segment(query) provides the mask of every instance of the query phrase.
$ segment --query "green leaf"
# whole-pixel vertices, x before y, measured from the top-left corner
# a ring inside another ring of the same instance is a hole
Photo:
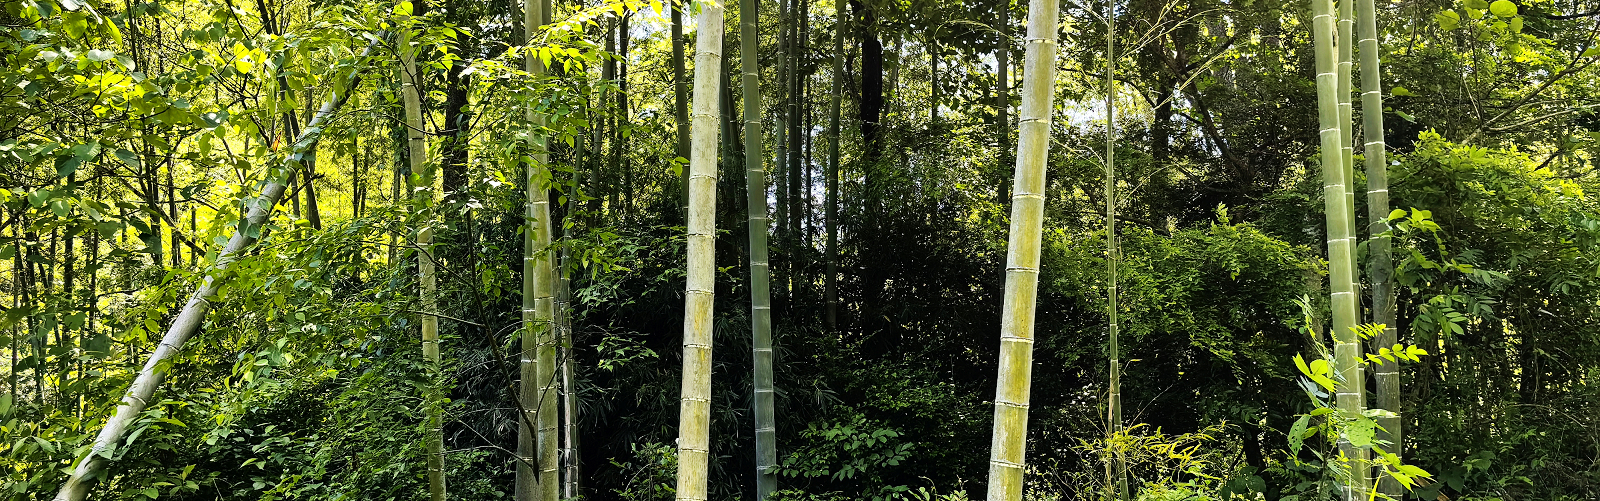
[[[396,4],[393,10],[394,14],[402,16],[410,16],[413,12],[413,4],[409,1],[403,1]]]
[[[1314,375],[1308,367],[1301,355],[1297,354],[1294,357],[1294,361],[1297,367],[1301,372],[1307,376]]]
[[[1454,11],[1450,10],[1446,10],[1435,14],[1434,19],[1442,29],[1447,31],[1456,29],[1459,25],[1460,21],[1460,15]]]
[[[1466,0],[1462,3],[1466,8],[1473,9],[1481,10],[1489,8],[1488,0]]]
[[[119,149],[114,152],[115,157],[131,168],[137,169],[141,167],[142,163],[138,154],[125,149]]]
[[[115,57],[115,53],[108,50],[95,49],[88,51],[87,56],[88,59],[94,62],[100,62],[111,59]]]
[[[1324,375],[1331,372],[1326,359],[1318,359],[1311,362],[1310,369],[1313,375]]]
[[[1402,86],[1397,86],[1391,89],[1391,96],[1415,96],[1415,94],[1408,89]]]
[[[1505,18],[1509,18],[1517,15],[1518,11],[1517,5],[1509,0],[1496,0],[1488,6],[1489,11],[1497,17]],[[1477,0],[1481,2],[1483,0]]]
[[[1376,432],[1376,423],[1369,419],[1361,418],[1350,423],[1346,430],[1346,439],[1353,445],[1357,447],[1368,447],[1372,445]]]
[[[1600,56],[1600,47],[1590,47],[1582,53],[1581,57],[1591,57]]]
[[[1335,392],[1337,388],[1337,383],[1328,377],[1320,375],[1316,375],[1311,377],[1312,380],[1330,392]]]
[[[1290,453],[1291,457],[1297,455],[1303,444],[1304,436],[1306,430],[1309,424],[1310,415],[1302,415],[1292,426],[1291,430],[1288,434],[1289,440]]]

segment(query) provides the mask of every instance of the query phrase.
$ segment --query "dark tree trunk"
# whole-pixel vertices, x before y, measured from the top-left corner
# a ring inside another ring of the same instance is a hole
[[[858,0],[850,0],[850,5],[856,13],[859,24],[859,43],[862,56],[861,75],[861,100],[858,113],[864,147],[863,155],[868,164],[880,158],[880,121],[884,104],[883,48],[878,36],[878,26],[872,9],[865,6]]]

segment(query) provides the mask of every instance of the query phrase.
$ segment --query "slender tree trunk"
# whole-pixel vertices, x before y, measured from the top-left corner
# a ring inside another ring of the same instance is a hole
[[[1059,4],[1057,0],[1030,0],[1023,75],[1022,104],[1019,115],[1019,135],[1006,268],[1007,272],[1001,323],[1001,337],[988,488],[988,501],[1017,501],[1022,500],[1032,356],[1044,202],[1045,177],[1049,145]]]
[[[763,501],[777,489],[777,465],[773,381],[772,322],[771,318],[767,238],[768,226],[766,190],[766,174],[762,152],[761,101],[759,78],[758,32],[759,12],[756,0],[740,0],[741,69],[743,74],[744,124],[749,259],[751,287],[751,319],[753,370],[753,405],[756,471],[756,501]]]
[[[254,244],[262,226],[266,224],[285,190],[283,180],[269,178],[263,187],[260,197],[247,204],[248,210],[244,220],[221,251],[214,273],[209,274],[175,318],[164,336],[119,403],[116,412],[104,425],[98,434],[88,455],[78,463],[55,497],[54,501],[82,501],[87,495],[93,480],[106,464],[105,459],[120,441],[125,430],[140,414],[165,376],[166,364],[162,363],[177,353],[192,334],[198,329],[210,307],[209,301],[221,286],[230,258]],[[320,139],[323,125],[348,98],[350,91],[336,90],[317,112],[305,131],[292,144],[284,167],[287,168]],[[347,89],[354,89],[359,83],[359,67],[349,75]],[[374,52],[376,44],[368,46],[359,59],[364,60]]]
[[[1346,195],[1347,174],[1341,153],[1343,145],[1341,113],[1339,109],[1338,59],[1335,44],[1333,0],[1313,0],[1313,33],[1316,65],[1322,164],[1325,188],[1324,193],[1327,227],[1332,316],[1332,336],[1335,341],[1335,366],[1343,382],[1336,397],[1338,409],[1349,416],[1361,413],[1361,390],[1363,380],[1359,360],[1361,349],[1354,329],[1358,318],[1352,259],[1354,249],[1352,230],[1353,210]],[[1344,479],[1342,497],[1348,501],[1365,500],[1365,481],[1364,468],[1352,467],[1352,478]],[[1358,458],[1361,454],[1345,440],[1339,444],[1346,457]]]
[[[576,499],[579,494],[581,473],[579,460],[578,433],[578,406],[575,385],[571,307],[570,256],[570,238],[568,224],[562,224],[560,252],[557,273],[555,314],[556,328],[561,350],[561,434],[560,441],[563,447],[561,455],[563,469],[561,499]],[[578,176],[575,172],[569,185],[562,222],[570,222],[576,208],[575,189],[578,185]],[[581,165],[585,152],[584,141],[577,142],[578,150],[573,165]]]
[[[1352,1],[1337,2],[1339,20],[1337,26],[1336,46],[1339,58],[1338,73],[1339,122],[1341,130],[1341,147],[1340,154],[1344,169],[1346,203],[1354,210],[1354,188],[1353,135],[1354,131],[1352,103],[1353,27],[1354,23]],[[1353,282],[1359,294],[1360,278],[1360,270],[1356,262],[1356,256],[1353,252],[1350,257]],[[1351,225],[1353,238],[1356,219],[1352,216]],[[1364,406],[1365,400],[1364,385],[1360,395]],[[1357,303],[1358,318],[1359,323],[1360,303],[1358,298]]]
[[[721,54],[723,42],[723,6],[715,1],[701,3],[697,19],[697,39],[694,81],[692,140],[689,186],[690,202],[688,216],[685,314],[683,336],[683,365],[680,411],[676,500],[706,501],[710,447],[710,416],[713,309],[715,286],[715,234],[718,134],[718,84],[721,79]]]
[[[529,146],[534,160],[526,165],[524,184],[526,199],[524,219],[524,264],[523,268],[520,405],[523,417],[519,422],[518,461],[515,496],[518,501],[557,501],[559,497],[559,457],[555,354],[556,348],[552,326],[554,277],[549,249],[552,233],[549,200],[548,137],[531,133]],[[527,43],[533,45],[539,29],[548,22],[549,0],[525,0],[523,4]],[[525,59],[525,70],[541,80],[547,70],[536,56],[531,55]],[[546,118],[529,108],[527,118],[537,127],[543,127]]]
[[[433,253],[433,231],[431,223],[419,220],[420,225],[413,238],[416,247],[420,305],[423,313],[418,318],[421,329],[423,356],[430,372],[430,386],[425,397],[427,462],[430,500],[443,501],[446,494],[443,469],[442,400],[440,393],[441,362],[436,311],[436,280]],[[402,28],[399,33],[398,42],[401,64],[401,89],[404,114],[411,185],[413,210],[425,217],[433,203],[433,171],[427,161],[427,147],[424,133],[420,94],[417,84],[418,76],[410,29]],[[311,179],[308,160],[305,181],[309,187]]]
[[[799,298],[811,289],[805,286],[812,281],[805,271],[811,267],[810,235],[805,223],[811,216],[811,151],[806,149],[806,158],[799,157],[802,146],[811,147],[811,123],[804,119],[811,115],[811,107],[806,104],[805,84],[807,75],[800,74],[800,58],[806,54],[806,41],[811,34],[811,4],[810,0],[795,0],[795,23],[790,32],[790,37],[794,37],[794,58],[789,58],[789,92],[795,98],[789,99],[789,116],[795,119],[789,121],[789,168],[778,168],[778,178],[789,178],[789,224],[784,231],[784,239],[781,244],[790,252],[790,298]]]
[[[779,34],[777,40],[776,80],[779,98],[777,106],[774,174],[776,206],[776,237],[782,250],[788,250],[785,262],[790,268],[781,271],[779,282],[780,295],[789,291],[789,280],[793,279],[793,267],[796,250],[784,249],[792,205],[788,189],[787,171],[789,154],[788,135],[789,122],[793,119],[790,113],[790,101],[794,98],[791,91],[789,62],[790,38],[790,0],[778,0],[779,10]]]
[[[1115,2],[1108,2],[1105,15],[1107,48],[1105,73],[1106,129],[1104,168],[1105,227],[1107,250],[1107,260],[1108,372],[1107,429],[1113,437],[1123,431],[1120,379],[1120,367],[1118,278],[1119,252],[1116,235],[1115,214],[1116,210],[1115,143],[1116,138],[1115,107],[1116,90],[1114,77],[1117,66],[1115,47]],[[1125,458],[1120,450],[1112,449],[1112,457],[1106,458],[1107,489],[1110,499],[1129,499]]]
[[[1009,55],[1012,44],[1009,35],[1010,0],[1003,0],[996,28],[999,40],[998,48],[996,52],[997,70],[997,94],[996,98],[997,128],[997,164],[1001,173],[997,189],[998,194],[997,202],[1004,206],[1009,202],[1010,196],[1009,184],[1004,180],[1004,158],[1010,150],[1009,96],[1010,92]]]
[[[1387,218],[1389,211],[1387,168],[1378,36],[1376,21],[1377,14],[1374,0],[1358,0],[1356,4],[1359,35],[1363,121],[1364,157],[1367,179],[1367,203],[1369,218],[1369,252],[1368,273],[1371,290],[1372,322],[1386,326],[1373,344],[1377,347],[1390,347],[1398,342],[1393,279],[1393,263]],[[1377,407],[1397,413],[1401,413],[1400,386],[1397,362],[1379,360],[1375,371]],[[1377,419],[1380,429],[1378,439],[1390,441],[1389,452],[1399,456],[1403,453],[1402,419],[1398,416]],[[1404,488],[1391,477],[1385,476],[1377,485],[1380,493],[1399,500]]]
[[[618,214],[618,180],[620,173],[620,158],[622,154],[621,133],[622,118],[620,107],[616,106],[622,102],[623,96],[620,92],[606,96],[605,103],[612,111],[608,118],[610,125],[608,132],[609,136],[609,153],[607,157],[607,166],[603,171],[605,207],[611,213]],[[617,41],[621,23],[619,18],[610,18],[607,23],[606,53],[618,54]],[[620,64],[618,60],[607,58],[602,71],[603,79],[611,83],[616,83]],[[614,220],[621,221],[620,217]]]
[[[929,76],[930,88],[930,122],[929,126],[932,127],[939,121],[939,106],[941,98],[940,94],[939,75],[939,47],[936,32],[930,32],[927,47],[929,53],[930,65],[930,72]]]
[[[844,52],[843,43],[845,28],[845,2],[836,2],[836,19],[832,68],[832,92],[830,104],[829,147],[829,161],[826,184],[824,224],[827,232],[825,253],[826,265],[825,289],[826,325],[829,332],[835,332],[838,326],[837,260],[837,206],[840,145],[841,96],[843,92],[843,62]]]
[[[685,63],[686,59],[683,15],[683,9],[687,7],[687,2],[680,4],[674,1],[671,11],[672,64],[674,96],[674,115],[675,119],[678,156],[687,160],[691,154],[690,149],[690,122],[688,104],[689,83],[686,76]],[[680,185],[683,214],[687,217],[690,199],[689,192],[690,172],[686,165],[680,176]]]
[[[613,171],[621,177],[619,198],[622,202],[621,219],[625,224],[631,221],[633,206],[633,174],[631,168],[631,162],[628,158],[627,150],[624,146],[630,121],[629,102],[629,87],[628,78],[629,62],[628,55],[631,14],[622,16],[618,33],[618,52],[620,59],[618,66],[619,83],[617,124],[615,136],[615,153]]]
[[[182,266],[180,243],[182,239],[179,226],[180,219],[176,199],[174,177],[175,164],[170,162],[166,171],[166,197],[168,201],[168,213],[171,224],[170,233],[171,263],[173,268],[178,268]],[[169,150],[168,156],[172,155]]]

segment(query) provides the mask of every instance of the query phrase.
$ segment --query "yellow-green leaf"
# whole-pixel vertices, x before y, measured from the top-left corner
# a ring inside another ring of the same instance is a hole
[[[1508,0],[1496,0],[1488,6],[1489,11],[1498,17],[1505,18],[1509,18],[1517,15],[1518,9],[1516,4]]]

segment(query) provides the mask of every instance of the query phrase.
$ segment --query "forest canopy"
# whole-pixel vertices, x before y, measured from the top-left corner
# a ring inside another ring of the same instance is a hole
[[[1600,498],[1600,212],[1600,15],[1592,0],[485,0],[0,0],[0,456],[0,499],[479,500],[1019,501],[1023,500],[1575,500]]]

